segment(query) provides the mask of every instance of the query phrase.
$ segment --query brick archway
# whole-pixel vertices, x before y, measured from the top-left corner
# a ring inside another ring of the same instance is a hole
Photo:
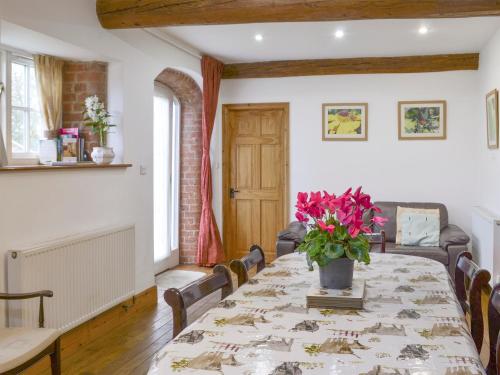
[[[159,74],[155,80],[169,87],[178,99],[181,107],[180,122],[181,131],[180,136],[180,214],[179,231],[180,263],[195,263],[196,257],[201,207],[200,185],[201,161],[201,153],[202,92],[196,82],[188,75],[180,71],[169,68]]]

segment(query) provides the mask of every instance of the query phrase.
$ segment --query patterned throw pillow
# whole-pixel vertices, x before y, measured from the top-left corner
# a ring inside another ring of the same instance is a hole
[[[440,228],[440,220],[439,209],[418,209],[402,207],[397,207],[397,227],[396,244],[412,246],[439,246]]]

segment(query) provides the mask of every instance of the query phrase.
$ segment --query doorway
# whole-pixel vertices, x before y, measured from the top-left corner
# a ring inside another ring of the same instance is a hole
[[[180,103],[168,87],[159,83],[155,83],[154,94],[154,140],[153,144],[154,154],[154,266],[155,275],[179,264],[179,166],[180,154],[179,150],[180,138]]]
[[[277,233],[285,227],[289,219],[288,166],[288,143],[289,109],[288,103],[271,103],[267,104],[233,104],[223,105],[223,208],[224,220],[223,241],[227,259],[239,258],[247,254],[251,244],[259,244],[263,249],[268,262],[275,260],[275,245]]]

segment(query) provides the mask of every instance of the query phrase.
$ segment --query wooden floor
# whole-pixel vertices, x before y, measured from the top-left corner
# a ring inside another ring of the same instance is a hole
[[[172,339],[172,316],[170,308],[163,300],[163,290],[158,289],[158,306],[149,307],[141,311],[137,311],[130,319],[97,339],[81,347],[67,358],[63,358],[62,366],[63,374],[72,375],[125,375],[129,374],[140,375],[147,373],[155,354]],[[486,335],[481,356],[483,363],[487,362],[489,356],[488,351],[489,344]],[[180,266],[175,268],[210,273],[211,269],[194,266]],[[487,310],[488,295],[486,291],[483,296],[483,311]],[[49,375],[48,371],[42,375]]]
[[[133,314],[130,319],[99,338],[81,347],[73,354],[66,358],[63,357],[62,366],[63,374],[72,375],[125,375],[129,374],[140,375],[147,373],[154,355],[158,351],[172,339],[172,316],[170,308],[163,299],[163,290],[158,289],[158,304]],[[175,269],[198,271],[210,273],[212,269],[193,266],[180,266]],[[48,370],[42,375],[49,374]]]

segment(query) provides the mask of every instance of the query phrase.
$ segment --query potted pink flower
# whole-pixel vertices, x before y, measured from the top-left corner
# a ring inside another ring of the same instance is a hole
[[[310,227],[303,243],[298,247],[299,251],[307,252],[310,259],[318,263],[321,287],[333,289],[344,289],[352,286],[354,260],[367,264],[370,262],[370,245],[367,235],[372,233],[373,225],[383,226],[388,219],[376,216],[367,224],[363,219],[369,211],[380,212],[380,209],[373,204],[369,195],[363,193],[360,186],[353,194],[352,187],[339,196],[325,192],[298,193],[296,218]]]

